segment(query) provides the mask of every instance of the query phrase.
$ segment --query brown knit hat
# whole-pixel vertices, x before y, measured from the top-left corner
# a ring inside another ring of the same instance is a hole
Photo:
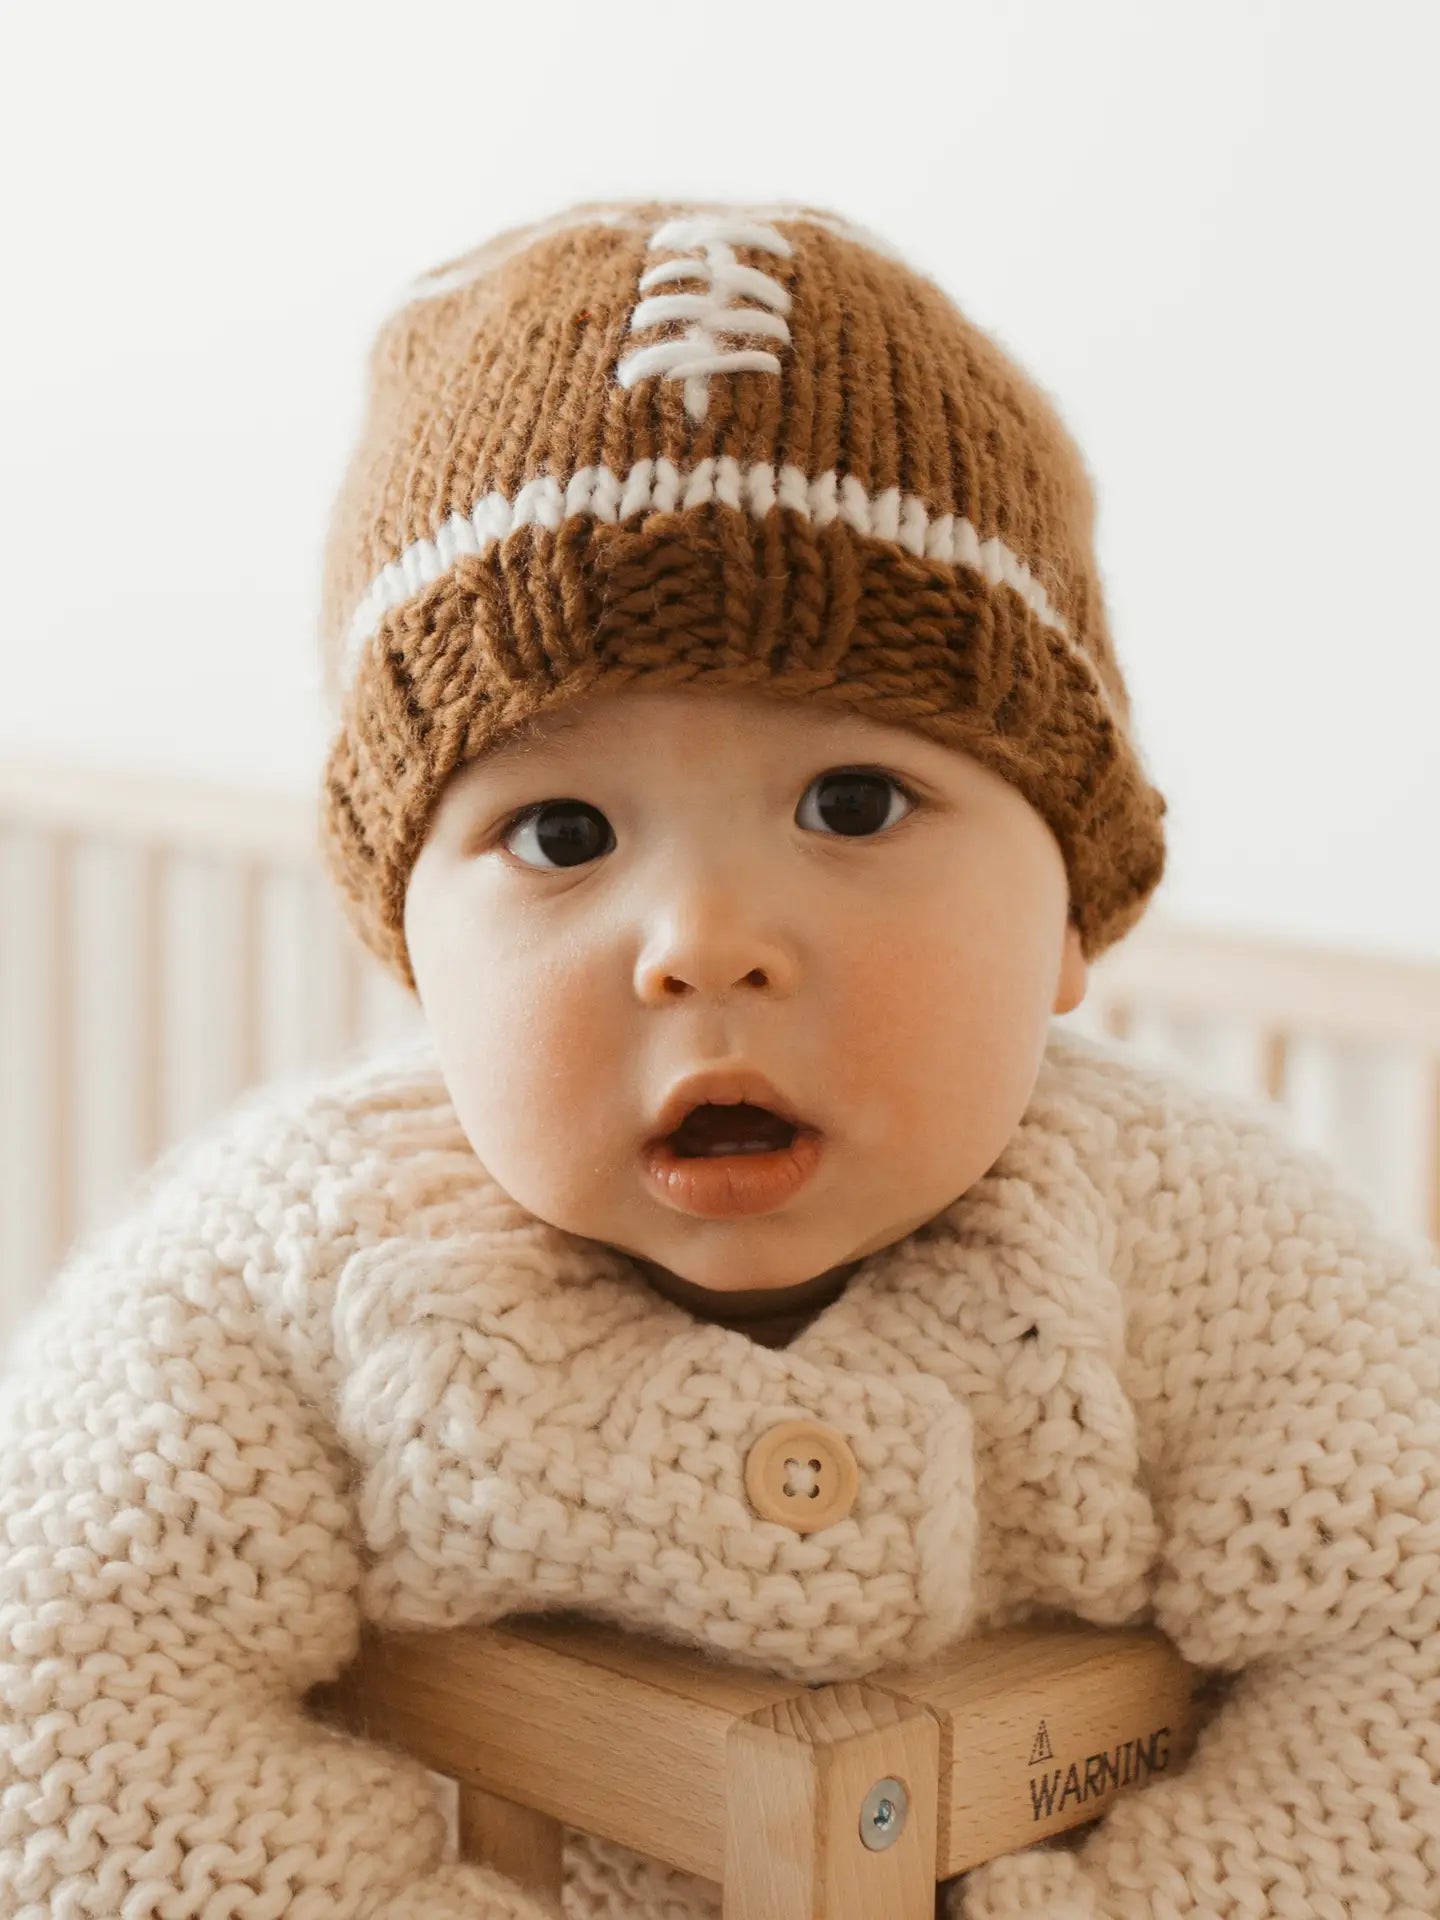
[[[950,299],[882,240],[823,208],[648,202],[584,203],[498,236],[415,283],[381,327],[370,354],[368,412],[334,509],[321,589],[325,687],[340,717],[323,780],[322,849],[361,940],[409,990],[416,990],[402,931],[405,890],[435,802],[451,772],[521,722],[604,684],[744,690],[847,708],[962,749],[1016,785],[1052,828],[1068,868],[1072,918],[1092,959],[1136,922],[1164,870],[1163,798],[1148,782],[1130,733],[1130,702],[1112,649],[1092,547],[1094,499],[1083,461],[1047,398]]]

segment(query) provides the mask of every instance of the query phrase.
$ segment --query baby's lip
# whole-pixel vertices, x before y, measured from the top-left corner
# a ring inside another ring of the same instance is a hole
[[[802,1117],[794,1103],[765,1076],[740,1062],[706,1069],[688,1076],[674,1085],[662,1103],[644,1144],[653,1145],[673,1133],[696,1106],[706,1103],[730,1105],[744,1103],[767,1109],[801,1131],[816,1134],[823,1130],[813,1122]]]

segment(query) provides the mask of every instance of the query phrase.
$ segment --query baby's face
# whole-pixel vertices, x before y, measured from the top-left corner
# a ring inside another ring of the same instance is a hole
[[[796,1287],[889,1245],[944,1210],[993,1165],[1021,1119],[1035,1084],[1051,1015],[1079,1004],[1086,979],[1059,844],[1019,791],[972,759],[905,729],[761,695],[639,690],[594,696],[539,721],[532,741],[459,768],[440,799],[408,888],[404,923],[416,982],[450,1095],[476,1155],[505,1191],[541,1220],[631,1254],[649,1274],[721,1294]],[[691,1193],[649,1162],[662,1101],[684,1076],[721,1064],[757,1070],[820,1135],[819,1146],[779,1160],[776,1182],[729,1157],[702,1177],[738,1199]]]

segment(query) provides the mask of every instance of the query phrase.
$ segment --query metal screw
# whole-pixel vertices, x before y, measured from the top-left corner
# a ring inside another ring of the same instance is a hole
[[[860,1817],[860,1835],[865,1846],[872,1850],[882,1850],[891,1846],[903,1831],[908,1811],[908,1796],[904,1784],[896,1777],[885,1777],[875,1783],[863,1802]]]

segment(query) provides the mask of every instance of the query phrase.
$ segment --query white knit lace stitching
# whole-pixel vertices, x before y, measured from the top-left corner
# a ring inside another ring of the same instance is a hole
[[[709,378],[714,373],[759,372],[779,374],[781,362],[775,353],[756,348],[725,349],[721,335],[756,335],[789,344],[792,335],[785,317],[792,305],[787,290],[765,269],[738,261],[736,247],[790,257],[794,249],[776,228],[761,222],[696,213],[664,222],[650,237],[647,250],[676,250],[681,256],[656,263],[642,273],[638,288],[647,296],[631,312],[628,331],[634,333],[674,320],[687,322],[684,333],[635,350],[620,361],[616,376],[626,389],[652,375],[684,381],[684,407],[690,421],[701,423],[708,414]],[[700,280],[702,289],[652,295],[651,288],[685,280]],[[736,304],[742,300],[759,302],[760,306]],[[699,258],[685,251],[699,248]]]

